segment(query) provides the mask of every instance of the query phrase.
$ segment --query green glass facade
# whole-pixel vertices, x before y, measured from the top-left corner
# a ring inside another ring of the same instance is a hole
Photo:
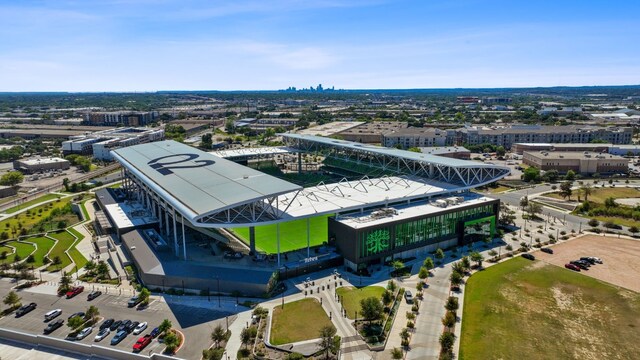
[[[497,200],[453,210],[444,209],[440,213],[425,215],[418,217],[365,228],[355,229],[330,220],[330,231],[336,239],[342,254],[349,260],[355,263],[367,262],[371,260],[383,258],[403,251],[435,244],[447,240],[458,239],[458,244],[477,240],[481,233],[487,236],[493,237],[495,233],[495,221],[497,214],[499,202]],[[466,231],[467,227],[481,229],[477,231]],[[465,236],[472,233],[474,236]]]

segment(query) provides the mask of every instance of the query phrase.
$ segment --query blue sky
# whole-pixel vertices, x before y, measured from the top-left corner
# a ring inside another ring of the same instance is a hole
[[[143,91],[166,90],[242,90],[281,89],[289,86],[306,87],[320,83],[346,89],[391,88],[507,87],[640,84],[640,28],[637,17],[640,12],[640,1],[583,1],[561,0],[552,1],[406,0],[238,0],[234,1],[198,0],[0,0],[0,91]]]

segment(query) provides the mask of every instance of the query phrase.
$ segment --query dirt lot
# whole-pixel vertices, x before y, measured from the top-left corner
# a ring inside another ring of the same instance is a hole
[[[592,265],[588,271],[580,271],[584,274],[609,283],[635,291],[640,293],[640,240],[633,240],[621,238],[592,235],[586,235],[579,238],[553,246],[554,254],[552,255],[537,251],[534,255],[541,260],[562,267],[571,260],[576,260],[584,256],[594,256],[603,259],[603,264]]]

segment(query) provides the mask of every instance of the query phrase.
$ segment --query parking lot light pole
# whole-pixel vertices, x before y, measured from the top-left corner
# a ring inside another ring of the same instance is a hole
[[[219,277],[220,276],[216,275],[217,284],[217,288],[218,298],[219,307],[221,307],[221,301],[220,288],[220,284]]]

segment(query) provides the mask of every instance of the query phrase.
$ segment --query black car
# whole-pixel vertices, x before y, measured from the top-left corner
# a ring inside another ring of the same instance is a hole
[[[37,304],[32,302],[32,303],[25,305],[21,306],[17,311],[16,313],[16,317],[20,317],[30,312],[36,308],[37,306]]]
[[[595,265],[596,263],[596,262],[593,258],[589,257],[581,257],[580,260],[583,261],[587,262],[592,265]]]
[[[87,300],[90,301],[100,296],[103,293],[100,291],[92,291],[92,292],[88,294]]]
[[[112,323],[110,327],[109,327],[111,331],[114,331],[119,328],[122,323],[122,321],[121,320],[117,320],[113,323]]]
[[[83,312],[77,312],[72,314],[67,318],[70,319],[77,316],[83,318],[85,317],[85,313]]]
[[[529,260],[535,260],[535,256],[531,254],[527,253],[524,253],[523,255],[522,253],[522,257]]]
[[[581,263],[586,266],[589,267],[592,265],[590,262],[583,260],[575,260],[580,263]]]
[[[553,249],[549,248],[542,248],[541,251],[549,254],[553,254],[554,253]]]
[[[139,322],[137,321],[133,321],[128,324],[125,330],[129,333],[131,333],[139,324]]]
[[[63,326],[65,320],[59,319],[51,322],[50,322],[44,330],[44,334],[49,334],[59,328]]]
[[[580,268],[584,270],[588,270],[589,268],[583,262],[579,261],[572,261],[569,263],[579,267]]]
[[[113,319],[106,319],[100,326],[100,330],[107,328],[110,328],[112,324],[113,324],[115,320]]]
[[[131,323],[131,320],[124,320],[120,325],[117,330],[119,331],[123,330],[127,331],[126,330]]]

